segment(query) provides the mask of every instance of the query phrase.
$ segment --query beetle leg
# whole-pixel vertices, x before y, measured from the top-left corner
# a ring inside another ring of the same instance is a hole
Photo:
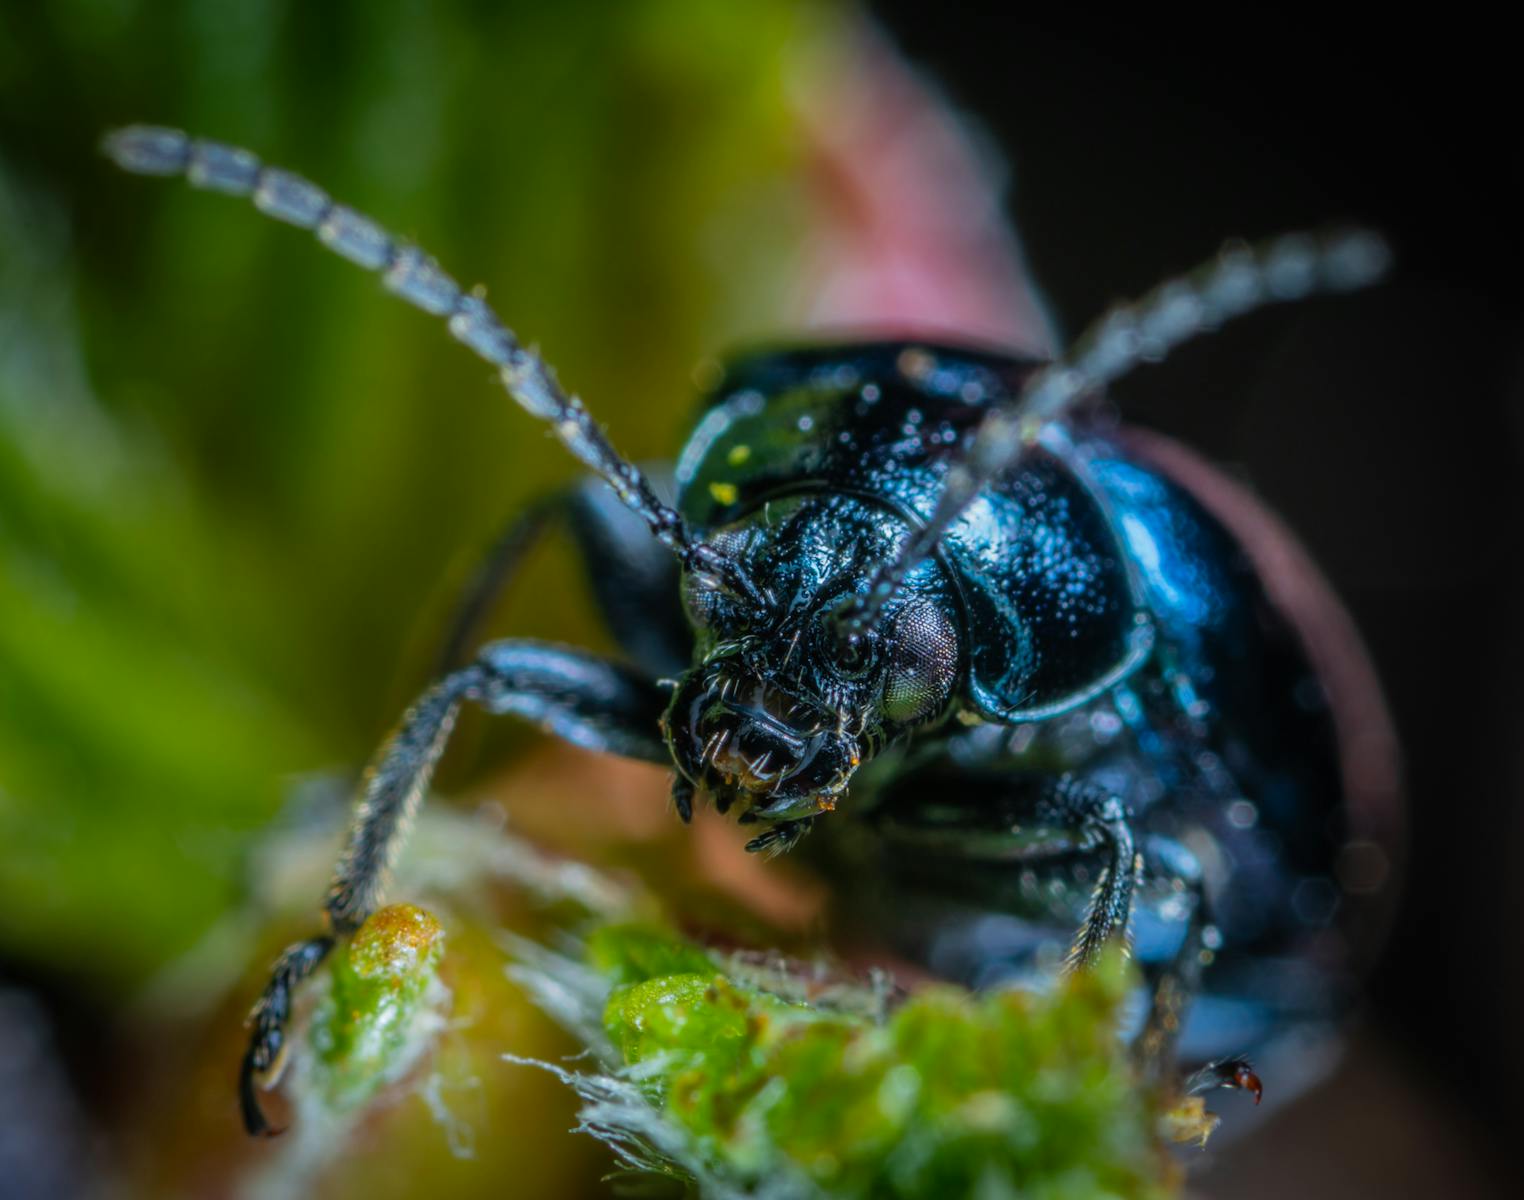
[[[443,675],[460,667],[489,613],[517,577],[524,559],[539,542],[564,507],[565,497],[560,494],[541,498],[517,514],[491,545],[475,569],[453,611],[442,644],[437,669]]]
[[[544,497],[516,516],[487,551],[471,578],[449,624],[438,666],[441,675],[459,667],[494,607],[516,579],[525,557],[558,522],[570,535],[599,612],[626,657],[654,677],[675,676],[687,665],[692,639],[682,612],[676,563],[660,544],[645,535],[643,524],[600,482],[588,481],[570,490]],[[665,472],[653,469],[649,476],[658,487],[666,488]]]
[[[1155,1086],[1167,1080],[1176,1069],[1176,1048],[1188,1007],[1200,989],[1202,970],[1210,963],[1217,936],[1209,922],[1201,868],[1194,855],[1180,842],[1158,836],[1147,840],[1144,869],[1150,879],[1173,884],[1181,899],[1189,904],[1185,933],[1173,958],[1154,977],[1148,1014],[1132,1049],[1142,1079]],[[1252,1092],[1258,1105],[1262,1094],[1261,1081],[1246,1058],[1235,1056],[1211,1062],[1187,1076],[1179,1085],[1182,1095],[1195,1096],[1219,1088],[1240,1089]]]
[[[1126,810],[1120,798],[1102,788],[1065,775],[1047,789],[1037,806],[1037,818],[1044,823],[1073,830],[1079,835],[1081,848],[1104,847],[1107,857],[1084,921],[1077,934],[1066,963],[1066,970],[1079,970],[1093,965],[1112,938],[1125,937],[1141,862]]]
[[[517,715],[576,745],[658,762],[669,760],[657,726],[667,698],[657,686],[628,668],[573,649],[525,640],[506,640],[486,645],[473,663],[433,684],[411,707],[366,772],[359,802],[324,904],[328,932],[289,947],[276,962],[270,980],[250,1014],[252,1034],[239,1079],[244,1125],[252,1136],[273,1133],[258,1104],[256,1089],[272,1087],[278,1080],[288,1047],[287,1032],[295,987],[314,972],[339,939],[354,933],[380,904],[388,873],[403,845],[413,817],[447,743],[461,704],[468,700],[491,713]]]
[[[1200,877],[1190,882],[1191,908],[1186,930],[1175,956],[1160,969],[1153,980],[1148,1012],[1142,1029],[1133,1044],[1134,1058],[1145,1081],[1158,1084],[1174,1070],[1175,1053],[1183,1022],[1192,1000],[1199,990],[1202,970],[1209,952]]]
[[[653,678],[676,677],[690,665],[694,638],[682,608],[678,566],[673,557],[645,533],[643,526],[600,481],[585,481],[570,494],[566,510],[568,528],[597,608],[625,657]],[[646,473],[660,494],[675,486],[666,468],[651,466]]]

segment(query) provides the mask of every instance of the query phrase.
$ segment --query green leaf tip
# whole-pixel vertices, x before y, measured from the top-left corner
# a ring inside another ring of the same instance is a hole
[[[330,989],[320,1000],[312,1022],[310,1038],[315,1054],[313,1093],[335,1112],[353,1111],[368,1102],[384,1085],[402,1077],[432,1041],[440,1025],[439,1012],[449,997],[436,972],[444,952],[445,934],[438,920],[420,908],[399,903],[373,913],[350,942],[337,948],[330,972]]]
[[[437,919],[423,909],[407,904],[397,904],[380,909],[366,921],[349,946],[348,963],[356,979],[375,984],[388,984],[394,990],[418,987],[443,954],[444,931]]]

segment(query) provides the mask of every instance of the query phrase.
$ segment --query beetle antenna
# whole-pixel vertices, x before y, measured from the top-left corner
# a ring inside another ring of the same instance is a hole
[[[1016,465],[1048,424],[1061,418],[1080,401],[1144,362],[1159,362],[1176,346],[1225,322],[1271,304],[1299,300],[1320,292],[1345,292],[1379,281],[1391,262],[1389,247],[1377,233],[1356,229],[1320,237],[1304,233],[1289,234],[1261,244],[1230,243],[1212,260],[1187,274],[1160,285],[1136,303],[1116,307],[1084,333],[1069,354],[1035,373],[1011,402],[991,409],[977,427],[962,460],[953,465],[929,522],[912,534],[898,555],[880,566],[867,589],[851,598],[837,614],[837,626],[843,646],[855,646],[875,624],[911,569],[933,553],[943,534],[983,488]]]
[[[577,459],[611,486],[623,504],[643,520],[654,537],[674,553],[699,582],[759,605],[764,599],[738,563],[693,537],[679,513],[659,500],[644,474],[615,450],[577,396],[565,393],[551,368],[535,352],[522,346],[485,300],[480,288],[464,291],[423,249],[398,239],[366,217],[335,202],[312,181],[264,164],[251,151],[189,136],[175,128],[132,126],[109,133],[102,142],[104,153],[123,170],[140,175],[184,177],[193,187],[247,197],[267,216],[315,232],[318,240],[332,251],[381,276],[387,289],[421,310],[446,319],[453,336],[494,368],[512,399],[533,416],[550,424],[556,435]]]

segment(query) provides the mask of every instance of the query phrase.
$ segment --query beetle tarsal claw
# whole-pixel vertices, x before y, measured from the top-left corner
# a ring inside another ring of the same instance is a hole
[[[684,824],[690,824],[692,819],[695,789],[691,783],[679,775],[674,781],[671,793],[671,797],[677,814]]]
[[[1241,1056],[1234,1056],[1207,1064],[1189,1076],[1184,1083],[1184,1091],[1187,1096],[1197,1096],[1216,1089],[1243,1090],[1252,1094],[1256,1105],[1261,1102],[1263,1091],[1262,1082],[1248,1059]]]
[[[260,1102],[258,1092],[269,1090],[275,1086],[284,1067],[287,1057],[283,1048],[269,1067],[261,1069],[255,1065],[253,1053],[246,1055],[240,1072],[239,1087],[239,1100],[245,1131],[252,1136],[270,1138],[279,1136],[285,1132],[285,1126],[277,1127],[271,1125]]]
[[[1234,1072],[1234,1083],[1240,1089],[1250,1091],[1253,1095],[1256,1106],[1261,1102],[1263,1090],[1262,1083],[1259,1077],[1245,1062]]]
[[[770,858],[791,850],[809,831],[814,822],[813,816],[778,822],[744,845],[748,853],[760,853]]]

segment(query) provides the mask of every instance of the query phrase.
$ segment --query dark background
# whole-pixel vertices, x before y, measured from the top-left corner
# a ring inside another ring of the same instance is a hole
[[[1069,337],[1106,306],[1206,257],[1223,239],[1352,221],[1371,225],[1392,239],[1398,263],[1392,282],[1375,294],[1272,312],[1181,349],[1167,364],[1138,372],[1117,389],[1122,410],[1237,466],[1301,536],[1353,611],[1387,689],[1405,751],[1412,853],[1397,925],[1369,987],[1371,1028],[1453,1110],[1500,1140],[1521,1067],[1517,963],[1524,936],[1520,913],[1519,633],[1521,322],[1521,160],[1518,137],[1498,127],[1511,109],[1502,46],[1479,29],[1332,27],[1276,14],[1254,28],[1102,18],[1015,20],[1012,5],[932,5],[883,0],[872,5],[902,48],[978,119],[1012,168],[1010,205],[1038,281]]]

